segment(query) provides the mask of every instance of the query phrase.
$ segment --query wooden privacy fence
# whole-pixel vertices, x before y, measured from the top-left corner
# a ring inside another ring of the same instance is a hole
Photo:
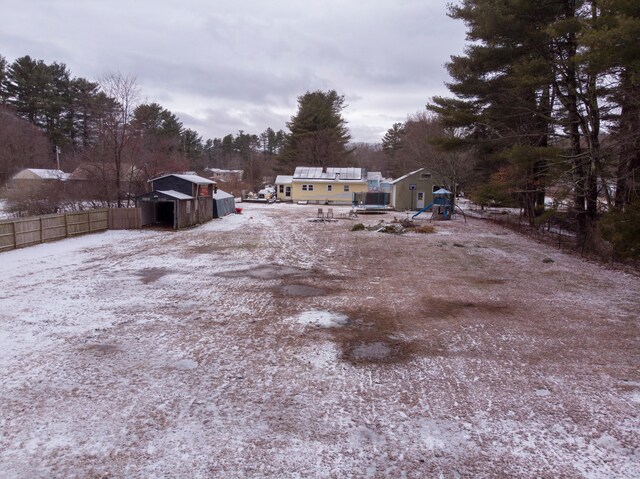
[[[108,212],[108,229],[138,229],[142,227],[141,220],[141,208],[112,208],[107,210]]]
[[[122,209],[101,209],[79,212],[56,214],[20,219],[0,221],[0,251],[4,251],[60,239],[111,229],[135,229],[140,228],[140,211],[138,207]]]

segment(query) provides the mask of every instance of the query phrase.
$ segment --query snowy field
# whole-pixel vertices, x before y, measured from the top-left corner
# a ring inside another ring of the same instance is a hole
[[[365,477],[380,478],[640,478],[640,278],[586,262],[479,220],[437,223],[437,234],[386,235],[368,231],[351,232],[352,220],[313,224],[317,206],[244,204],[242,213],[184,231],[111,231],[0,254],[0,478],[242,478],[246,477],[309,478]],[[392,219],[393,213],[358,218],[367,225]]]

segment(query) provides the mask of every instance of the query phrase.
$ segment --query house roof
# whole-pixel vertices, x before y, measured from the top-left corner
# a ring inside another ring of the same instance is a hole
[[[343,181],[363,180],[363,176],[366,176],[366,171],[362,168],[349,167],[343,168],[327,167],[326,170],[321,167],[296,167],[293,177],[294,180],[299,179],[310,180],[308,179],[320,180]]]
[[[58,169],[46,169],[28,168],[21,171],[14,175],[14,179],[24,179],[26,175],[24,174],[27,172],[38,177],[39,178],[45,180],[49,179],[56,180],[65,180],[69,178],[70,174]]]
[[[433,193],[434,195],[437,194],[452,194],[452,192],[443,188],[441,188],[439,189]]]
[[[367,172],[367,180],[370,181],[382,181],[384,178],[381,172]]]
[[[116,169],[114,164],[110,163],[95,163],[87,162],[79,165],[70,175],[70,180],[94,180],[115,179],[116,175]],[[120,170],[121,178],[132,179],[138,180],[143,172],[133,164],[129,163],[122,163],[120,166]]]
[[[276,177],[275,184],[291,184],[292,182],[293,176],[285,175],[279,175]]]
[[[151,182],[164,178],[171,176],[177,177],[184,180],[197,184],[215,184],[215,182],[211,180],[197,175],[179,174],[168,174],[149,180]]]
[[[416,170],[405,175],[390,182],[391,185],[396,184],[417,173],[425,169],[426,168],[421,168],[417,170]]]

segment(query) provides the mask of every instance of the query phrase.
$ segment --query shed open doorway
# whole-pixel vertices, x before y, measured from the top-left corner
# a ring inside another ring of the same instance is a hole
[[[156,203],[156,221],[159,226],[165,226],[175,228],[175,201],[163,201]]]

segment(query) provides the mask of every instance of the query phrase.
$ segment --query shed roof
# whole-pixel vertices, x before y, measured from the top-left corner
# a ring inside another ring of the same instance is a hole
[[[197,184],[215,184],[215,182],[209,179],[196,175],[181,174],[177,174],[173,173],[174,174],[169,174],[165,175],[149,180],[151,182],[164,178],[171,176],[177,177],[184,180]]]
[[[229,198],[233,198],[233,195],[222,190],[218,189],[213,195],[213,198],[217,200],[220,199]]]
[[[184,200],[193,199],[193,197],[180,192],[178,192],[174,190],[157,190],[157,192],[161,193],[167,196],[175,198],[180,200]]]

